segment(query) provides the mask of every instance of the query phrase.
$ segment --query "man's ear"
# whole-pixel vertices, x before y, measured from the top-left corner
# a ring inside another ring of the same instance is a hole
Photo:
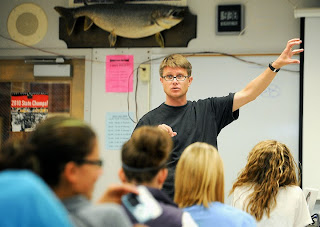
[[[73,184],[74,183],[76,183],[81,176],[79,176],[78,172],[78,168],[76,164],[73,162],[68,162],[65,166],[65,167],[61,175],[62,175],[63,178],[65,178],[65,180]]]
[[[125,174],[123,170],[123,168],[120,168],[118,172],[119,179],[123,182],[121,183],[127,183],[127,180]]]
[[[193,76],[190,76],[188,79],[188,86],[190,86],[193,80]]]
[[[160,75],[160,81],[163,85],[163,79]]]

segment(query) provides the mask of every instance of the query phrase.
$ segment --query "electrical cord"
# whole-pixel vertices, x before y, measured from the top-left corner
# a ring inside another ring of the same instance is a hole
[[[141,64],[152,64],[152,61],[157,61],[155,60],[163,59],[164,56],[163,56],[155,58],[149,59],[140,63],[136,69],[135,67],[130,75],[129,74],[128,81],[127,104],[127,113],[129,118],[133,123],[137,123],[138,119],[138,101],[137,96],[139,80],[138,77],[138,68],[139,68]],[[177,53],[187,57],[212,56],[216,56],[218,55],[230,57],[242,62],[259,66],[266,66],[263,64],[252,61],[249,61],[242,58],[241,59],[241,55],[235,55],[221,52],[209,51],[205,51],[203,52],[193,52]],[[135,74],[133,73],[136,72],[136,84],[134,93],[135,111],[135,120],[134,121],[130,115],[130,102],[129,95],[130,97],[129,86],[131,77]],[[31,46],[15,40],[4,36],[0,34],[0,37],[7,40],[14,42],[32,49],[51,54],[56,56],[68,58],[72,58],[77,59],[77,57],[73,56],[63,55],[59,53]],[[105,64],[105,61],[102,61],[90,59],[85,59],[85,61],[89,61],[91,62]],[[282,71],[294,72],[298,72],[299,71],[290,70],[286,69],[282,69]]]

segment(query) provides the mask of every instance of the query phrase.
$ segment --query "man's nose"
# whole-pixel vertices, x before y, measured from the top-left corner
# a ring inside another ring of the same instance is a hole
[[[171,83],[178,84],[178,81],[176,77],[174,77],[172,81],[173,82]]]

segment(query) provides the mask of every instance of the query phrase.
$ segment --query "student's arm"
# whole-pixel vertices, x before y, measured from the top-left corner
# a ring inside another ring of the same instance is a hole
[[[98,203],[116,203],[121,204],[121,197],[126,194],[129,193],[133,193],[137,194],[139,193],[136,187],[136,186],[129,184],[113,184],[109,186],[103,195],[99,200]]]
[[[269,85],[276,76],[276,72],[274,72],[268,67],[265,71],[253,80],[243,89],[235,94],[234,98],[233,107],[233,111],[237,110],[244,105],[256,99]],[[298,38],[289,40],[286,47],[279,57],[271,64],[276,70],[286,65],[294,63],[300,63],[300,61],[296,59],[292,59],[293,55],[298,53],[303,52],[303,49],[292,50],[292,46],[301,44],[302,41]]]

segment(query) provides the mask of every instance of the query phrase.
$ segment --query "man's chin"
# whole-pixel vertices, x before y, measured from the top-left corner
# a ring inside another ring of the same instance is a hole
[[[177,99],[181,98],[181,95],[177,94],[171,94],[167,96],[171,97],[169,98]]]

